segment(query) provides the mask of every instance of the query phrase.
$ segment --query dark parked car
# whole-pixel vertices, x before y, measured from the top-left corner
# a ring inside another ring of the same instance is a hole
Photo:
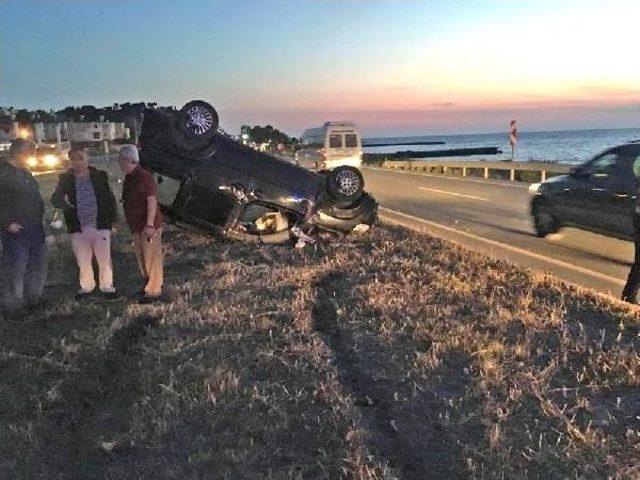
[[[377,216],[377,203],[364,189],[364,181],[360,171],[351,167],[341,167],[329,172],[313,172],[288,161],[252,149],[238,142],[218,129],[218,114],[207,102],[191,101],[179,111],[148,109],[144,114],[140,137],[141,164],[153,173],[159,183],[159,201],[163,210],[172,220],[232,238],[270,242],[285,242],[291,238],[314,233],[319,230],[345,234],[372,224]]]
[[[534,194],[531,206],[535,232],[540,237],[556,232],[563,226],[571,226],[618,238],[627,239],[633,238],[633,226],[632,222],[636,201],[638,186],[636,174],[640,165],[640,143],[630,143],[606,150],[580,166],[574,167],[568,175],[554,177],[540,184],[531,185],[530,191]]]
[[[62,152],[57,146],[52,145],[41,144],[37,146],[35,154],[27,159],[27,165],[30,170],[36,172],[59,170],[65,169],[68,165],[67,154]]]

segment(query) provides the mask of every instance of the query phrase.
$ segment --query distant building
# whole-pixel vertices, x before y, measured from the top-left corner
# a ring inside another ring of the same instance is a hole
[[[38,123],[34,125],[34,139],[39,142],[42,141],[54,141],[58,143],[62,141],[96,143],[107,141],[124,140],[130,139],[130,130],[122,122],[64,122],[62,123]]]
[[[2,126],[4,127],[0,128],[0,141],[8,141],[19,137],[19,127],[17,122],[12,122]]]

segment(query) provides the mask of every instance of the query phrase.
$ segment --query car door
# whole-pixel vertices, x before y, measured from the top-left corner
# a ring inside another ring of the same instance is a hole
[[[595,184],[597,178],[606,174],[611,164],[616,160],[609,150],[595,157],[591,160],[573,170],[562,183],[562,189],[557,192],[555,196],[559,215],[564,223],[590,228],[595,228],[601,221],[594,218],[594,213],[590,210],[593,206],[593,188],[598,188]]]
[[[588,226],[608,234],[621,235],[627,235],[632,229],[632,216],[636,194],[637,182],[633,170],[633,158],[623,150],[613,150],[599,157],[589,170],[587,179],[588,187],[585,196],[584,210],[588,220]]]

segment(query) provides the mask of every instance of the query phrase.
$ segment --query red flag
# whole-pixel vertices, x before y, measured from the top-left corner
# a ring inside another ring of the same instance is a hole
[[[510,145],[512,146],[516,146],[518,142],[517,128],[516,121],[517,120],[512,120],[510,124]]]

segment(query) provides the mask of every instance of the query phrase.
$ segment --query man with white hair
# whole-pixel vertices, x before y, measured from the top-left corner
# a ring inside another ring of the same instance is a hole
[[[38,184],[28,169],[27,163],[29,158],[35,155],[36,147],[32,140],[18,139],[12,142],[7,160],[0,162],[0,238],[2,242],[2,276],[3,286],[2,305],[6,317],[13,318],[20,315],[23,307],[31,308],[37,305],[40,300],[46,278],[46,254],[45,235],[43,223],[44,205]]]
[[[163,277],[163,255],[161,242],[163,218],[159,208],[157,197],[157,186],[151,174],[140,166],[138,148],[134,145],[123,145],[119,151],[118,162],[121,169],[126,175],[123,186],[122,197],[125,216],[133,237],[140,270],[145,280],[145,285],[140,294],[140,303],[151,303],[160,299],[162,293]]]

